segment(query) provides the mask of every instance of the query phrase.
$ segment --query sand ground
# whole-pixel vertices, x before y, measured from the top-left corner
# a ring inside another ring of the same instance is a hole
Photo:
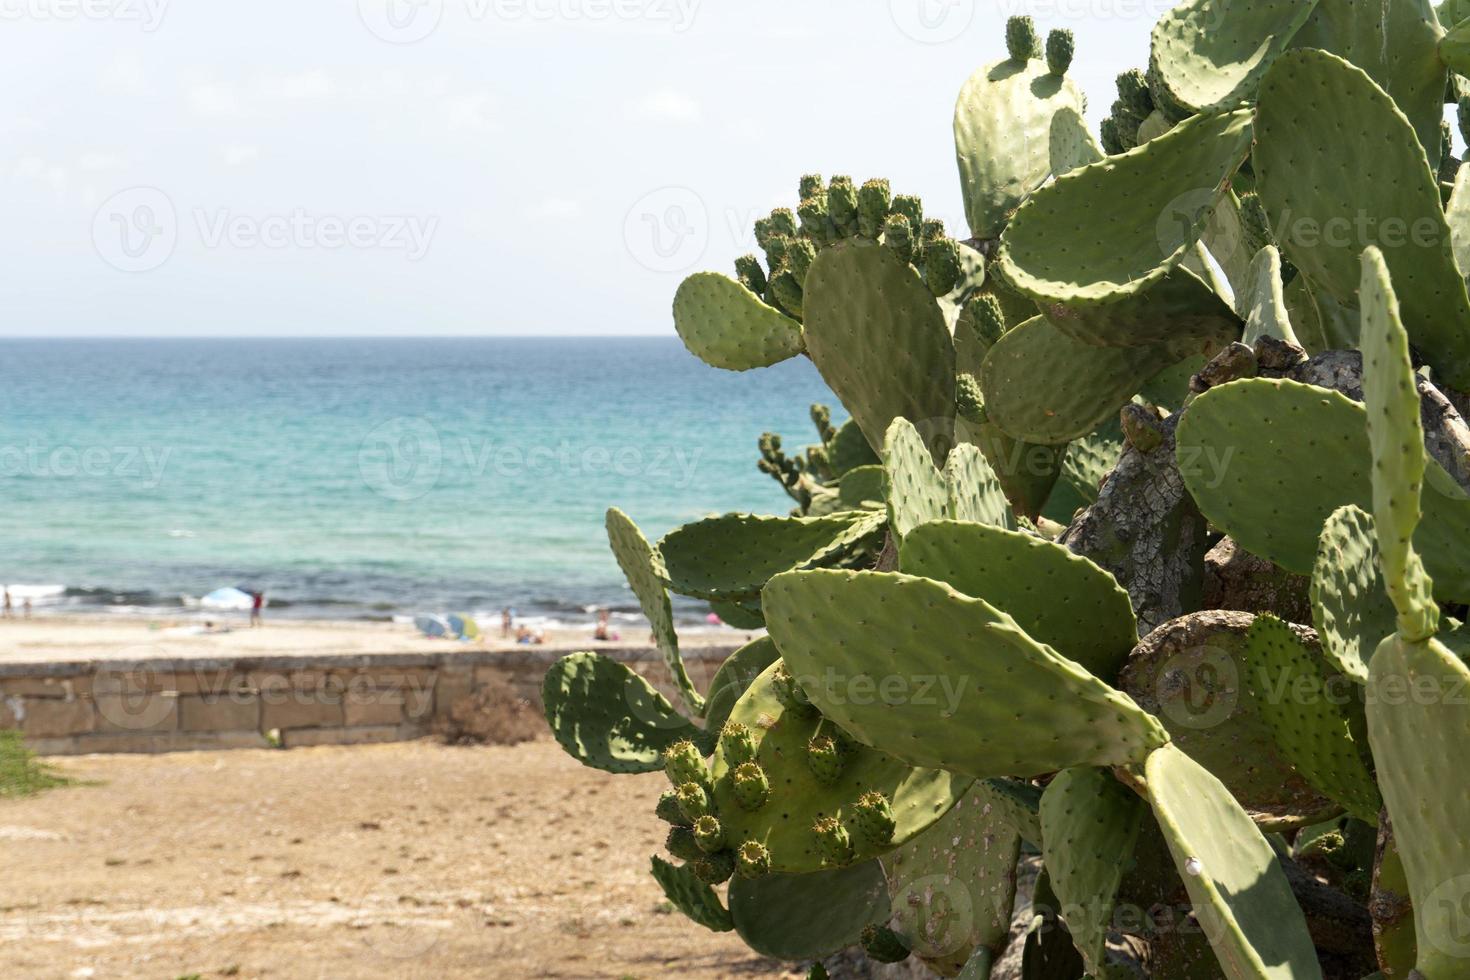
[[[355,980],[359,978],[704,978],[800,976],[750,953],[732,934],[712,935],[670,911],[646,869],[661,840],[651,809],[664,784],[662,775],[608,776],[581,767],[546,740],[510,747],[452,748],[430,741],[374,746],[140,756],[90,756],[50,760],[82,784],[20,801],[0,801],[0,974],[10,980],[217,977]]]

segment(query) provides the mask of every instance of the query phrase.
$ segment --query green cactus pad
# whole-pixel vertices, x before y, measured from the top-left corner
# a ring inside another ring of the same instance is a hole
[[[881,446],[890,423],[897,417],[908,418],[919,428],[937,461],[942,461],[951,441],[955,377],[953,341],[939,304],[915,272],[889,249],[863,240],[850,240],[822,250],[806,282],[806,333],[809,354],[825,381],[851,412],[872,446]]]
[[[1100,429],[1072,442],[1062,462],[1062,477],[1088,504],[1096,502],[1103,479],[1117,466],[1124,448],[1123,440],[1112,433]]]
[[[1363,709],[1356,687],[1344,684],[1345,678],[1328,669],[1323,656],[1305,647],[1286,624],[1271,616],[1261,616],[1253,624],[1245,642],[1244,671],[1248,689],[1263,719],[1274,733],[1276,744],[1285,757],[1312,786],[1370,824],[1375,824],[1382,802],[1376,783],[1363,759],[1369,755],[1366,744],[1359,744],[1364,734]]]
[[[1366,510],[1372,507],[1371,457],[1365,407],[1336,392],[1287,380],[1255,378],[1233,382],[1207,391],[1188,407],[1177,431],[1178,459],[1183,478],[1204,515],[1245,549],[1298,574],[1311,574],[1316,561],[1318,540],[1327,518],[1339,507],[1352,503]],[[1414,540],[1441,601],[1470,599],[1470,497],[1459,491],[1437,463],[1429,462],[1423,496],[1424,519]]]
[[[947,461],[944,474],[947,493],[947,507],[945,513],[957,520],[984,524],[1011,529],[1016,527],[1015,517],[999,478],[980,449],[973,445],[966,444],[955,447]]]
[[[1105,944],[1122,878],[1133,854],[1147,805],[1106,770],[1084,767],[1064,770],[1048,785],[1040,803],[1040,817],[1044,839],[1043,858],[1060,905],[1063,918],[1092,977],[1106,976]]]
[[[999,236],[1007,221],[1028,195],[1042,185],[1051,173],[1051,128],[1054,115],[1064,110],[1083,113],[1086,99],[1071,79],[1051,74],[1045,62],[1007,60],[981,68],[970,77],[959,94],[954,117],[955,145],[967,218],[974,238],[993,239]]]
[[[662,770],[662,752],[670,745],[700,736],[700,732],[645,680],[622,664],[596,654],[583,652],[567,656],[548,669],[542,688],[545,715],[554,737],[569,754],[587,766],[614,773],[642,773]]]
[[[945,517],[949,506],[949,492],[945,477],[935,466],[932,456],[921,435],[906,418],[896,418],[889,427],[883,443],[885,490],[890,526],[896,536],[901,537],[922,524]]]
[[[1051,172],[1058,176],[1103,160],[1106,155],[1092,135],[1080,113],[1073,108],[1063,107],[1056,112],[1051,121],[1049,146]]]
[[[722,663],[710,682],[705,722],[708,731],[716,732],[721,730],[735,704],[760,674],[779,659],[779,652],[768,636],[763,636],[739,649]]]
[[[651,546],[635,523],[618,508],[609,508],[606,517],[606,528],[611,549],[650,626],[660,651],[687,708],[695,716],[702,715],[704,703],[690,679],[681,655],[673,622],[672,609],[666,585],[667,576],[661,556]]]
[[[859,546],[882,533],[882,519],[875,515],[844,514],[818,518],[782,518],[732,514],[688,524],[669,533],[658,545],[672,590],[681,594],[709,600],[755,598],[771,575],[793,568],[817,567],[838,561]]]
[[[659,884],[668,900],[694,922],[716,932],[732,931],[735,927],[731,915],[710,886],[697,878],[689,868],[674,866],[656,856],[651,859],[653,876]]]
[[[771,783],[771,799],[756,812],[744,810],[737,800],[722,749],[716,751],[713,766],[716,806],[729,841],[735,846],[752,839],[768,847],[773,872],[803,874],[823,869],[823,856],[812,827],[820,818],[835,818],[847,829],[854,848],[853,862],[864,862],[908,840],[940,818],[966,790],[970,781],[946,772],[915,769],[879,751],[849,743],[841,779],[833,786],[822,785],[811,772],[807,760],[808,743],[825,721],[814,713],[808,716],[786,710],[771,687],[780,662],[762,674],[735,706],[730,718],[748,726],[760,741],[756,759]],[[890,800],[896,824],[894,840],[887,846],[876,846],[860,834],[852,807],[868,791],[880,791]]]
[[[1252,347],[1264,336],[1300,345],[1292,326],[1285,301],[1280,253],[1274,246],[1268,245],[1260,250],[1251,263],[1249,273],[1249,291],[1242,297],[1241,312],[1246,318],[1246,327],[1241,341]]]
[[[1251,113],[1240,111],[1221,115],[1195,117],[1145,145],[1061,177],[1029,198],[1004,232],[999,260],[1003,276],[1013,288],[1041,303],[1108,303],[1141,293],[1176,268],[1203,233],[1216,202],[1216,192],[1247,158],[1251,143]],[[1067,239],[1068,248],[1056,248],[1059,238]]]
[[[955,976],[977,950],[985,949],[998,955],[1007,941],[1016,884],[1015,875],[1020,839],[993,802],[993,792],[979,782],[939,823],[884,858],[894,916],[892,927],[914,954],[942,976]]]
[[[840,477],[857,468],[878,464],[882,461],[869,444],[860,427],[854,420],[850,419],[839,427],[827,446],[828,460],[834,474]]]
[[[1149,287],[1114,303],[1046,304],[1045,313],[1058,330],[1083,342],[1101,347],[1138,347],[1149,344],[1168,344],[1175,350],[1203,350],[1206,344],[1224,345],[1241,335],[1241,320],[1214,288],[1185,266],[1172,268]]]
[[[1054,490],[1069,452],[1068,446],[1045,446],[1013,439],[985,415],[978,423],[958,416],[956,420],[956,438],[961,443],[969,443],[979,447],[1003,494],[997,505],[1008,504],[1012,517],[1017,513],[1033,521],[1045,510]],[[990,509],[988,523],[1011,525],[1008,521],[996,520],[997,509]],[[978,381],[974,381],[972,390],[978,396],[980,391]]]
[[[703,361],[717,368],[740,371],[772,365],[801,353],[803,347],[801,325],[766,303],[740,283],[717,273],[701,272],[686,279],[676,294],[674,312],[676,330],[688,349]]]
[[[1187,0],[1166,12],[1154,26],[1152,38],[1152,61],[1162,83],[1177,102],[1200,113],[1230,108],[1253,99],[1263,74],[1284,50],[1315,8],[1317,0],[1298,0],[1284,3],[1279,0]]]
[[[1466,703],[1470,685],[1470,668],[1437,638],[1413,643],[1396,636],[1385,640],[1371,660],[1368,711],[1369,735],[1381,787],[1413,901],[1418,948],[1417,969],[1428,978],[1462,976],[1470,947],[1464,928],[1464,910],[1470,897],[1470,852],[1464,844],[1464,815],[1470,811],[1470,781],[1466,778],[1465,759],[1470,756],[1470,709]]]
[[[885,486],[885,475],[882,466],[863,466],[848,471],[842,477],[839,483],[839,498],[845,509],[883,509],[886,497]]]
[[[772,874],[755,879],[734,879],[728,897],[735,928],[745,942],[759,954],[782,960],[819,959],[858,942],[865,926],[887,920],[890,913],[888,890],[881,865],[875,860],[843,868],[798,875]]]
[[[907,535],[900,547],[900,567],[904,573],[944,582],[963,594],[981,599],[1006,612],[1031,638],[1050,647],[1102,679],[1112,679],[1138,640],[1135,615],[1128,594],[1108,572],[1061,546],[1033,535],[980,524],[943,521],[928,524]]]
[[[891,573],[815,571],[782,574],[768,583],[763,599],[770,633],[814,703],[841,728],[865,744],[878,746],[915,765],[941,767],[978,778],[1036,775],[1072,766],[1136,763],[1168,737],[1162,726],[1125,696],[1029,636],[1007,614],[936,581]]]
[[[1372,517],[1358,506],[1348,505],[1332,513],[1324,528],[1312,577],[1311,596],[1314,624],[1322,639],[1325,655],[1335,668],[1359,684],[1368,683],[1368,663],[1381,641],[1396,631],[1397,613],[1384,588],[1379,565],[1377,537]]]
[[[1145,770],[1149,800],[1224,975],[1231,980],[1321,980],[1322,974],[1305,919],[1273,849],[1222,783],[1177,747],[1170,744],[1150,755]]]
[[[994,778],[980,781],[987,790],[989,803],[1006,823],[1025,841],[1040,849],[1043,838],[1039,812],[1042,789],[1031,782],[1006,778]]]
[[[1135,649],[1119,678],[1119,687],[1166,726],[1174,744],[1223,781],[1259,825],[1268,830],[1287,830],[1320,822],[1341,812],[1340,805],[1325,796],[1299,774],[1277,740],[1247,682],[1249,667],[1246,648],[1253,615],[1245,612],[1210,610],[1188,615],[1161,625]],[[1300,627],[1303,641],[1311,638],[1310,631]]]
[[[1470,388],[1470,303],[1463,278],[1455,264],[1451,236],[1444,218],[1439,187],[1410,125],[1391,98],[1360,69],[1322,50],[1296,50],[1279,58],[1263,82],[1257,115],[1254,165],[1262,200],[1271,214],[1292,216],[1280,232],[1283,251],[1315,287],[1345,306],[1355,307],[1362,277],[1361,256],[1366,246],[1379,244],[1401,300],[1403,322],[1412,340],[1442,380],[1457,388]]]
[[[1421,519],[1421,496],[1427,465],[1419,395],[1407,337],[1399,315],[1399,303],[1381,251],[1371,245],[1363,254],[1361,341],[1364,365],[1363,382],[1368,434],[1373,458],[1372,479],[1375,523],[1379,535],[1380,561],[1387,591],[1397,610],[1399,633],[1409,640],[1427,639],[1438,631],[1439,609],[1412,540]]]
[[[1043,317],[1036,317],[1008,331],[986,356],[980,377],[986,408],[992,421],[1013,438],[1044,445],[1059,445],[1091,432],[1116,414],[1150,379],[1182,359],[1182,354],[1165,345],[1141,347],[1096,347],[1076,341]]]
[[[1440,128],[1446,96],[1447,73],[1438,49],[1442,33],[1429,0],[1397,0],[1386,5],[1380,0],[1322,0],[1294,40],[1292,46],[1329,51],[1363,70],[1383,88],[1412,123],[1433,170],[1439,169],[1441,150]]]

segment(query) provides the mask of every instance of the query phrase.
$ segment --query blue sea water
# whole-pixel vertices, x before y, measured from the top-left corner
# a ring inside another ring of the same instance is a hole
[[[756,439],[765,430],[782,432],[791,448],[810,443],[809,403],[834,400],[805,358],[742,375],[700,364],[673,338],[579,339],[437,339],[0,340],[0,579],[37,596],[38,611],[92,608],[149,615],[178,608],[222,585],[264,589],[276,614],[365,619],[462,609],[485,615],[513,605],[521,614],[581,622],[594,604],[637,609],[606,546],[602,517],[609,504],[623,507],[651,536],[715,511],[786,512],[792,504],[773,480],[756,470]],[[687,602],[680,609],[690,619],[703,612]]]

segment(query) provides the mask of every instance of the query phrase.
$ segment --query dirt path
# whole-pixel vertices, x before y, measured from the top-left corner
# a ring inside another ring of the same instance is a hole
[[[662,836],[651,813],[663,777],[604,776],[578,766],[547,740],[514,747],[449,748],[428,741],[383,746],[59,759],[54,766],[69,776],[92,783],[21,801],[0,801],[0,947],[6,979],[91,977],[169,980],[185,976],[256,978],[701,978],[798,976],[751,954],[735,937],[704,932],[667,908],[646,867]]]

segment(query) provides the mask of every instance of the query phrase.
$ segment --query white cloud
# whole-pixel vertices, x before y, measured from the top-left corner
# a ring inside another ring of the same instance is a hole
[[[698,102],[686,94],[667,89],[650,93],[627,107],[627,114],[632,120],[679,123],[694,123],[700,120],[702,113]]]
[[[582,209],[579,202],[570,199],[553,197],[542,200],[528,210],[528,216],[533,219],[558,220],[565,220],[577,218],[581,215]]]
[[[189,104],[196,114],[209,118],[229,118],[241,115],[241,105],[237,93],[229,86],[212,83],[202,83],[191,88],[188,94]]]

